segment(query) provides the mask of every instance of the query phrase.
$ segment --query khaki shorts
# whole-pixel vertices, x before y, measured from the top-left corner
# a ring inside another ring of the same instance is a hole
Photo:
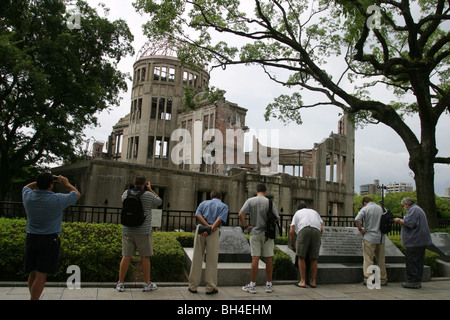
[[[274,253],[274,239],[265,239],[265,232],[261,232],[261,233],[254,235],[250,235],[250,237],[251,256],[273,257]]]
[[[296,255],[304,258],[308,255],[312,259],[318,259],[320,250],[321,242],[321,235],[320,231],[316,228],[312,227],[305,227],[300,230],[297,236],[296,245]]]
[[[142,235],[123,234],[122,239],[122,255],[130,257],[135,255],[137,249],[141,257],[146,257],[153,255],[152,234]]]

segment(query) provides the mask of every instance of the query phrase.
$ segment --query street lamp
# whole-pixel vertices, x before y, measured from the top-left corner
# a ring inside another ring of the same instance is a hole
[[[382,198],[381,203],[383,210],[385,210],[384,205],[384,191],[386,188],[387,187],[383,184],[379,185],[376,186],[378,187],[376,188],[381,189]]]

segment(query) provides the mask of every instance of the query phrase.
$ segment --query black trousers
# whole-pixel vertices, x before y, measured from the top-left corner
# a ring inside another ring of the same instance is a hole
[[[405,259],[406,267],[407,278],[408,282],[421,282],[422,280],[424,266],[425,252],[426,247],[406,247]]]

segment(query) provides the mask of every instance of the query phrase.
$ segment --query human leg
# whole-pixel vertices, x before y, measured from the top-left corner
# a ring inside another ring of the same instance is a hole
[[[407,282],[401,285],[406,288],[420,288],[422,279],[423,271],[424,256],[425,252],[425,247],[406,247],[405,258],[406,269],[407,277]]]
[[[266,265],[266,277],[268,282],[270,282],[272,281],[273,271],[273,256],[269,256],[271,257],[266,257],[265,256],[264,261]]]
[[[46,235],[38,235],[28,234],[26,239],[25,262],[24,268],[25,272],[29,272],[28,285],[31,300],[39,300],[45,286],[47,275],[51,273],[56,273],[57,271],[60,249],[60,241],[58,235],[54,234]]]
[[[380,269],[380,277],[381,285],[386,285],[387,283],[387,274],[385,260],[385,244],[384,243],[376,245],[375,252],[375,256],[377,263],[377,264]]]
[[[369,266],[373,265],[373,259],[375,255],[375,250],[376,244],[375,244],[364,239],[362,244],[363,248],[363,266],[364,284],[366,284],[368,279],[372,274],[367,272]]]
[[[156,290],[157,286],[151,282],[150,278],[151,270],[151,262],[150,258],[153,254],[153,247],[152,234],[147,234],[143,235],[136,235],[133,237],[137,249],[141,257],[141,266],[144,277],[143,292],[151,291]]]
[[[123,256],[120,263],[119,275],[119,279],[118,281],[119,283],[123,283],[129,267],[131,260],[132,257],[130,256]]]
[[[144,277],[144,282],[146,283],[150,283],[150,277],[151,263],[149,255],[141,258],[141,267]]]
[[[310,265],[311,275],[310,286],[314,288],[316,287],[316,280],[318,264],[318,259],[310,258]]]
[[[46,281],[47,274],[35,270],[30,273],[28,280],[29,289],[30,293],[30,300],[39,300],[40,297],[44,289]]]
[[[206,242],[206,263],[205,274],[206,292],[208,293],[217,292],[217,274],[218,254],[220,243],[220,234],[218,230],[216,230],[209,235],[205,238]]]
[[[192,292],[196,292],[201,280],[202,270],[203,256],[205,249],[206,242],[205,237],[198,234],[198,227],[194,237],[194,243],[193,254],[190,272],[188,280],[189,284],[189,290]]]
[[[298,261],[300,277],[300,281],[298,284],[298,286],[302,287],[306,287],[306,264],[305,257],[302,257],[298,256]]]

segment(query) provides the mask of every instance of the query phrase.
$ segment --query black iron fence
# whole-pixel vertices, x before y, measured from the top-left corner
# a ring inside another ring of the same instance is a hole
[[[119,224],[121,207],[90,206],[80,205],[73,205],[64,210],[63,221],[70,222],[109,223]],[[194,231],[197,224],[197,220],[193,211],[177,210],[168,210],[164,209],[162,212],[161,231],[185,231],[190,232]],[[22,202],[0,202],[0,217],[15,218],[25,218],[26,214]],[[346,227],[354,227],[354,217],[348,216],[322,216],[325,226]],[[292,215],[284,214],[280,214],[280,223],[283,235],[289,232]],[[238,213],[229,213],[228,221],[226,225],[231,226],[240,226]],[[391,234],[400,234],[401,226],[394,224]],[[439,222],[439,227],[444,228],[449,225],[449,221],[442,218]]]

